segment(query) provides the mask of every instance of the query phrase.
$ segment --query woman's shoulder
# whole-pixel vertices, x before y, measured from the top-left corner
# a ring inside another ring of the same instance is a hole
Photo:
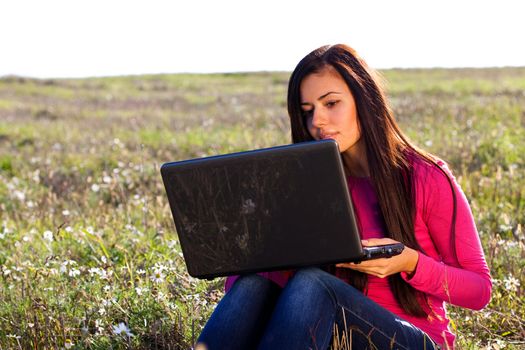
[[[416,153],[412,153],[407,157],[411,165],[413,179],[417,184],[428,186],[438,186],[446,184],[449,186],[450,182],[454,180],[454,177],[446,162],[439,157],[429,154],[424,156]]]

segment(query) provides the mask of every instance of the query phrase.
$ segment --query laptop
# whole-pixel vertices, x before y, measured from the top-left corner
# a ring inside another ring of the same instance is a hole
[[[210,279],[216,277],[266,271],[281,270],[361,260],[364,255],[337,143],[333,140],[321,140],[168,163],[162,165],[161,172],[182,250],[189,274],[194,277]]]

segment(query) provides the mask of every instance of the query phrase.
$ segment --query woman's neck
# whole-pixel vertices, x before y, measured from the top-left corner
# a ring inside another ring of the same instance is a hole
[[[345,168],[345,174],[356,177],[369,177],[370,175],[367,159],[366,152],[364,145],[364,140],[360,139],[357,143],[343,153],[342,154],[343,161]]]

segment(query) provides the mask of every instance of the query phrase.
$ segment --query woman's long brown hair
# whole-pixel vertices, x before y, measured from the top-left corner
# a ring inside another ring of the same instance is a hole
[[[415,237],[414,229],[415,215],[415,186],[413,176],[411,157],[415,156],[437,167],[447,176],[453,192],[454,206],[451,230],[451,245],[455,253],[455,216],[456,210],[455,195],[451,180],[447,174],[441,169],[432,155],[412,145],[397,125],[378,80],[375,74],[353,49],[345,45],[340,44],[332,46],[324,46],[313,51],[301,60],[291,75],[288,88],[288,111],[291,123],[292,140],[294,143],[314,140],[308,131],[301,108],[300,85],[304,78],[310,74],[319,72],[328,66],[333,67],[341,76],[349,87],[356,103],[358,122],[364,142],[370,175],[387,229],[386,236],[403,243],[410,248],[422,251]],[[418,300],[423,296],[401,278],[400,274],[389,275],[389,285],[397,301],[406,312],[415,316],[423,317],[428,314],[421,306]],[[366,290],[367,278],[365,274],[348,269],[347,273],[350,283],[360,290]]]

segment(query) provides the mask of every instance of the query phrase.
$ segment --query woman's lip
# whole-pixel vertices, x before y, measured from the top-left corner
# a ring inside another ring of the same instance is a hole
[[[322,139],[334,138],[337,134],[338,133],[332,133],[330,134],[321,134],[320,137]]]

